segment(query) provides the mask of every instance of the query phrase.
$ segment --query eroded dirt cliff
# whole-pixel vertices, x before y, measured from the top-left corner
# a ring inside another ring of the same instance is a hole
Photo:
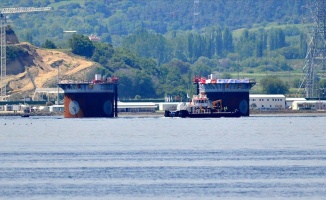
[[[49,49],[44,49],[36,47],[28,43],[13,44],[21,47],[25,51],[24,56],[19,57],[14,60],[7,63],[7,75],[4,82],[7,86],[7,91],[14,97],[25,96],[31,96],[34,92],[36,88],[52,87],[56,87],[58,79],[58,68],[59,70],[59,80],[67,79],[80,80],[85,80],[88,71],[96,67],[97,63],[92,62],[84,58],[57,50]]]

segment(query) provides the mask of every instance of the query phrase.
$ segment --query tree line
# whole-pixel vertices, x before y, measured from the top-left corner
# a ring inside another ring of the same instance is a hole
[[[240,37],[235,39],[227,28],[223,29],[217,28],[203,34],[191,32],[184,34],[175,33],[167,36],[141,29],[134,34],[126,37],[120,48],[115,48],[108,43],[92,42],[87,36],[79,34],[75,34],[68,40],[73,53],[84,56],[101,64],[102,67],[96,72],[106,76],[116,75],[120,77],[120,98],[134,98],[137,96],[143,98],[161,98],[165,96],[181,96],[185,97],[186,94],[192,94],[195,92],[191,82],[193,76],[198,75],[206,76],[212,73],[220,72],[225,75],[235,71],[250,60],[255,60],[255,65],[251,66],[248,64],[248,68],[260,68],[261,72],[265,70],[275,71],[286,70],[291,70],[291,68],[286,62],[285,56],[279,51],[289,46],[285,40],[285,32],[281,29],[271,29],[270,31],[260,30],[253,32],[246,29],[242,32]],[[262,83],[263,92],[269,93],[288,92],[290,85],[278,79],[268,77]],[[272,53],[274,57],[270,59],[263,56]],[[304,55],[297,53],[292,58],[297,58]],[[277,63],[271,66],[266,60]],[[293,52],[299,52],[300,45],[297,45],[298,50]],[[275,84],[271,89],[268,85]],[[269,68],[260,66],[270,66]]]
[[[83,0],[79,1],[65,0],[13,0],[9,1],[0,1],[0,7],[43,7],[48,6],[54,9],[48,12],[28,13],[11,14],[7,15],[8,19],[7,22],[15,25],[16,32],[21,40],[40,46],[47,39],[51,38],[58,46],[63,48],[67,46],[65,42],[68,37],[64,30],[75,30],[81,34],[96,34],[108,42],[113,34],[114,46],[119,45],[121,37],[135,33],[135,30],[144,29],[159,33],[164,35],[172,31],[179,31],[202,30],[216,26],[224,27],[228,27],[231,31],[242,28],[252,28],[258,24],[264,26],[269,23],[273,22],[279,24],[297,24],[301,23],[301,19],[302,7],[307,4],[306,0],[282,0],[248,1],[244,0],[232,1],[218,0],[214,1],[208,0],[202,0],[197,4],[192,1],[188,1],[172,0],[168,1],[146,0],[113,0],[109,1],[105,0]],[[194,7],[196,6],[199,14],[194,21]]]
[[[118,74],[124,81],[118,86],[127,88],[126,92],[121,94],[124,98],[132,98],[138,95],[142,97],[162,97],[166,95],[178,95],[182,93],[191,93],[191,77],[195,75],[201,75],[205,76],[211,73],[228,74],[236,72],[255,73],[264,73],[294,70],[288,60],[303,59],[307,50],[307,44],[305,35],[295,24],[299,23],[299,17],[300,8],[307,3],[303,0],[295,1],[290,0],[280,1],[275,0],[259,1],[214,1],[204,0],[199,2],[207,6],[199,6],[200,18],[194,23],[192,14],[194,2],[172,0],[168,2],[151,0],[147,1],[131,0],[122,1],[114,0],[108,2],[104,0],[95,1],[85,0],[81,1],[41,0],[24,2],[16,0],[0,3],[3,7],[34,6],[53,6],[54,10],[48,13],[28,14],[13,14],[7,20],[14,23],[20,39],[45,48],[71,48],[73,53],[81,55],[98,63],[102,66],[95,70],[103,75]],[[92,32],[101,37],[101,42],[90,42],[88,37]],[[78,34],[72,35],[64,33],[64,30],[76,30]],[[267,27],[270,22],[284,26]],[[8,51],[12,56],[16,50]],[[57,23],[63,20],[67,23]],[[179,9],[174,11],[171,7]],[[257,30],[256,26],[262,27]]]

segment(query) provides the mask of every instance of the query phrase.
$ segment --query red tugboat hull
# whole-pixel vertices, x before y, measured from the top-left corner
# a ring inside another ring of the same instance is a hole
[[[228,118],[236,118],[241,117],[241,113],[239,111],[231,112],[222,112],[204,113],[190,113],[186,110],[182,110],[178,111],[174,111],[174,112],[169,111],[165,111],[165,117],[173,117],[190,118]]]

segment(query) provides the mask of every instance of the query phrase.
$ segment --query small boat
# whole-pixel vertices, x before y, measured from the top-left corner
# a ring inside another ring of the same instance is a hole
[[[241,117],[241,114],[239,110],[229,111],[228,110],[227,106],[223,107],[222,101],[221,99],[213,101],[210,101],[208,97],[204,94],[200,94],[198,95],[194,95],[191,102],[189,103],[182,103],[178,104],[177,109],[178,110],[173,111],[165,110],[164,116],[167,117],[171,117],[192,118],[211,118],[232,117]]]
[[[22,113],[21,117],[29,117],[30,116],[30,112],[29,108],[25,108],[23,111],[23,115]]]

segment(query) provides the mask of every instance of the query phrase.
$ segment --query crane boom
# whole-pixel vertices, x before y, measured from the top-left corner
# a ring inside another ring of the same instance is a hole
[[[51,10],[51,7],[42,7],[38,8],[34,7],[19,7],[17,8],[0,8],[0,13],[5,14],[21,13],[32,12],[43,11],[47,11]]]
[[[49,7],[42,7],[38,8],[34,7],[19,7],[17,8],[0,8],[0,51],[1,49],[0,55],[1,63],[0,61],[1,66],[0,85],[1,90],[0,91],[0,100],[5,100],[6,96],[6,87],[7,83],[5,83],[6,75],[6,43],[5,18],[4,14],[24,13],[33,12],[49,11],[53,8]]]

